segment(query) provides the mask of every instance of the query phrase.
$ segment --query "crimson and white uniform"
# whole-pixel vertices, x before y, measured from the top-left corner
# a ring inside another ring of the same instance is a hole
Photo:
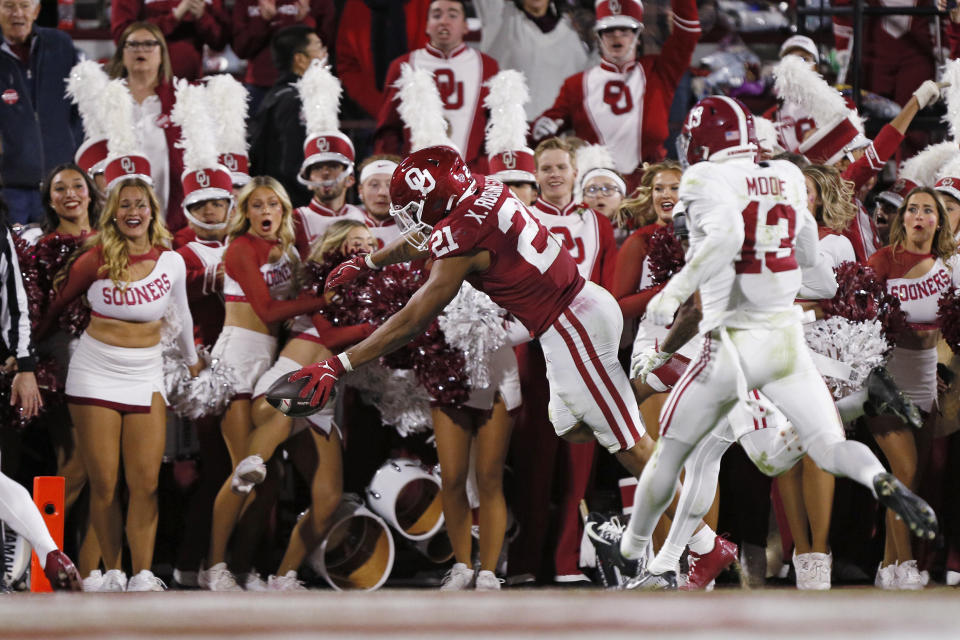
[[[619,68],[603,59],[600,64],[566,79],[553,105],[539,117],[563,121],[559,129],[572,128],[576,136],[590,143],[603,144],[610,150],[618,171],[625,175],[633,173],[645,162],[658,162],[667,156],[663,144],[668,136],[668,116],[678,82],[689,66],[701,32],[695,0],[672,0],[673,28],[659,55],[644,56]]]
[[[616,259],[616,244],[614,239],[612,226],[608,219],[591,209],[585,204],[572,201],[561,209],[539,197],[532,206],[532,211],[544,226],[559,240],[575,260],[578,270],[583,277],[608,289],[611,289]]]
[[[424,48],[415,50],[392,61],[384,84],[386,96],[378,118],[377,129],[374,135],[376,154],[406,155],[409,151],[409,135],[397,110],[398,89],[394,86],[400,76],[400,65],[407,62],[417,69],[425,69],[433,73],[443,104],[443,114],[450,126],[450,138],[472,170],[485,174],[486,156],[483,152],[484,133],[487,117],[482,105],[488,90],[482,85],[500,70],[495,60],[463,44],[447,55],[428,43]]]
[[[196,336],[199,343],[210,347],[214,345],[223,327],[225,312],[222,290],[221,266],[226,245],[222,242],[194,239],[176,250],[185,261],[187,293]]]
[[[313,198],[308,205],[295,209],[293,216],[297,248],[301,259],[306,259],[314,242],[323,236],[329,226],[338,221],[348,219],[366,223],[366,216],[363,210],[351,204],[344,204],[339,211],[334,211]]]
[[[224,297],[226,302],[248,302],[261,321],[268,325],[302,314],[312,313],[323,307],[323,300],[309,296],[292,299],[291,285],[294,273],[299,266],[296,256],[285,252],[270,262],[271,249],[278,244],[248,233],[231,240],[224,254]],[[228,325],[224,327],[212,352],[213,357],[221,358],[235,368],[239,382],[236,398],[249,398],[259,377],[273,362],[278,340],[272,335]]]
[[[187,365],[197,363],[197,356],[193,338],[193,326],[188,306],[185,282],[186,270],[182,257],[174,251],[155,249],[141,256],[132,256],[129,262],[156,261],[150,273],[136,281],[125,283],[121,286],[97,272],[103,265],[102,248],[97,247],[81,255],[71,267],[67,281],[57,298],[53,300],[42,325],[50,326],[50,319],[55,319],[66,304],[80,295],[85,295],[90,305],[92,316],[142,323],[162,320],[170,307],[174,308],[181,329],[175,338]],[[150,411],[153,393],[165,394],[162,364],[162,343],[142,348],[120,347],[104,343],[84,332],[70,361],[65,392],[69,403],[102,406],[123,412],[146,413]]]
[[[371,232],[378,241],[379,246],[382,248],[403,235],[392,216],[389,216],[385,219],[379,219],[373,216],[364,209],[361,209],[364,217],[364,221]]]
[[[616,302],[602,287],[584,281],[578,270],[574,259],[533,215],[498,181],[480,177],[477,192],[463,199],[454,211],[435,225],[430,240],[430,255],[436,260],[487,249],[492,258],[490,267],[482,272],[470,274],[466,280],[512,314],[539,339],[544,351],[550,383],[550,416],[558,436],[567,433],[582,420],[591,427],[600,443],[612,452],[631,448],[644,434],[632,388],[616,358],[623,320]]]
[[[929,269],[921,275],[910,278],[904,276],[917,265],[934,257],[930,254],[916,254],[888,246],[883,248],[870,258],[869,263],[879,277],[885,279],[888,292],[900,299],[902,308],[912,329],[929,330],[938,328],[937,313],[940,297],[960,283],[959,263],[954,260],[952,266],[946,264],[939,258],[934,259]],[[931,412],[937,396],[937,347],[921,350],[896,346],[886,366],[897,384],[923,412]]]

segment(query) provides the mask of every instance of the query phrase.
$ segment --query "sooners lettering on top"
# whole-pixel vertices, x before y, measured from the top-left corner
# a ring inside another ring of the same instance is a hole
[[[121,306],[125,305],[129,306],[153,302],[163,297],[171,288],[170,277],[165,273],[148,283],[136,286],[129,286],[122,289],[116,286],[103,286],[102,293],[104,304],[109,305]]]
[[[946,269],[941,269],[917,283],[907,283],[891,285],[890,289],[890,293],[899,299],[905,301],[910,301],[917,300],[931,296],[939,296],[941,291],[952,286],[952,279],[950,274]]]

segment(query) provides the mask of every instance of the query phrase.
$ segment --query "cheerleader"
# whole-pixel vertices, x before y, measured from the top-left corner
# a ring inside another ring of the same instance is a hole
[[[936,414],[933,410],[938,388],[936,344],[941,334],[935,322],[940,295],[956,285],[957,276],[946,263],[956,253],[956,245],[943,202],[933,189],[919,186],[910,192],[891,223],[889,245],[870,258],[869,264],[885,282],[889,292],[899,298],[910,328],[899,340],[887,365],[894,379],[925,415],[921,439],[927,438]],[[927,581],[926,573],[919,571],[913,557],[909,532],[905,524],[889,511],[886,518],[886,541],[884,555],[874,583],[883,589],[922,589]],[[868,419],[868,426],[886,457],[895,476],[911,488],[916,487],[918,454],[916,436],[904,423],[891,417],[879,416]]]
[[[182,257],[166,248],[170,238],[162,222],[162,211],[150,185],[139,178],[125,178],[112,187],[104,212],[101,230],[87,250],[70,267],[67,279],[42,320],[37,334],[45,336],[67,304],[85,294],[92,310],[90,321],[70,362],[66,383],[66,398],[91,487],[90,513],[107,573],[85,581],[87,589],[102,591],[163,591],[164,585],[151,571],[157,522],[157,486],[166,438],[166,413],[162,367],[161,329],[166,311],[172,306],[182,324],[176,340],[193,376],[200,370],[185,291],[185,269]],[[122,569],[122,528],[117,491],[122,458],[129,495],[126,529],[134,575],[128,583]]]
[[[251,398],[256,382],[274,361],[277,347],[277,334],[281,322],[302,314],[310,314],[324,307],[325,300],[305,293],[296,298],[299,262],[295,246],[291,204],[284,188],[270,176],[259,176],[252,179],[239,193],[236,212],[228,230],[229,245],[224,255],[224,298],[226,303],[224,327],[211,354],[237,372],[238,386],[220,425],[234,469],[247,452],[248,440],[253,424],[251,413]],[[199,572],[199,586],[212,590],[236,590],[240,588],[223,561],[233,521],[216,518],[216,514],[225,509],[224,503],[231,501],[231,478],[227,478],[217,496],[206,570]],[[235,477],[264,478],[266,471],[260,463],[236,470]]]

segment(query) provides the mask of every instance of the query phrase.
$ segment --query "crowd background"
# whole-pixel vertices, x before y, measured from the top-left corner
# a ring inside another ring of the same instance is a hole
[[[170,117],[174,107],[173,82],[227,71],[242,81],[249,94],[250,175],[271,175],[288,193],[292,208],[312,206],[366,223],[381,244],[392,238],[381,186],[360,184],[363,164],[370,157],[394,159],[411,148],[394,96],[403,60],[433,70],[448,63],[456,72],[435,77],[443,105],[455,112],[473,101],[477,106],[449,122],[451,138],[476,173],[493,173],[499,167],[484,146],[484,83],[501,68],[524,71],[530,93],[525,109],[531,128],[529,177],[508,179],[576,256],[584,276],[612,290],[630,327],[623,340],[625,364],[650,284],[636,269],[656,228],[667,225],[681,171],[673,142],[692,103],[715,92],[739,98],[755,113],[779,118],[773,70],[797,22],[776,3],[646,1],[638,50],[648,58],[641,93],[635,93],[632,47],[602,49],[595,28],[595,3],[588,0],[474,0],[465,2],[469,28],[428,26],[430,0],[383,1],[375,0],[164,0],[142,4],[137,0],[119,0],[108,6],[77,3],[73,29],[52,1],[0,0],[4,44],[0,48],[2,180],[12,223],[52,223],[51,184],[85,139],[78,112],[65,95],[65,79],[83,52],[108,63],[110,77],[125,77],[136,102],[135,120],[154,169],[154,185],[171,232],[184,229],[181,133]],[[619,510],[623,472],[602,447],[558,441],[546,417],[542,354],[534,342],[515,347],[524,404],[514,411],[509,451],[494,451],[507,468],[501,482],[484,482],[486,500],[503,490],[512,515],[504,577],[512,584],[577,582],[584,578],[580,499],[597,511]],[[941,104],[914,94],[960,46],[960,15],[886,17],[866,20],[860,106],[867,138],[874,138],[878,157],[870,176],[852,178],[868,229],[891,219],[907,192],[897,188],[899,162],[949,135]],[[809,537],[791,533],[781,491],[735,446],[724,457],[714,528],[738,544],[749,580],[793,579],[793,544],[833,554],[833,582],[873,582],[878,563],[914,558],[884,537],[883,516],[863,489],[839,479],[828,506],[811,512]],[[153,563],[159,576],[191,571],[204,554],[184,546],[184,531],[210,528],[211,513],[200,516],[193,500],[199,491],[215,492],[241,458],[230,443],[203,465],[218,439],[179,421],[170,421],[158,482],[159,512]],[[955,490],[960,478],[949,470],[960,452],[956,429],[956,388],[941,377],[940,403],[920,408],[943,417],[940,426],[929,424],[911,471],[943,517],[947,544],[915,549],[921,566],[942,582],[960,570]],[[351,145],[347,166],[358,170],[325,195],[315,185],[332,178],[304,159],[304,144],[315,134],[300,116],[301,96],[291,88],[315,59],[326,58],[344,87],[339,129]],[[362,494],[385,458],[406,454],[435,465],[438,453],[426,434],[404,436],[383,425],[376,410],[353,389],[346,392],[350,413],[343,421],[342,492]],[[276,503],[259,506],[267,541],[233,554],[266,574],[292,566],[284,554],[301,510],[309,504],[321,508],[310,481],[276,469],[312,466],[293,460],[306,437],[301,433],[264,458]],[[26,428],[0,426],[3,471],[28,486],[33,476],[60,473],[71,458],[68,418],[63,407]],[[810,16],[803,25],[812,38],[794,46],[829,83],[849,81],[849,22]],[[623,78],[614,94],[601,96],[617,115],[641,113],[631,124],[607,124],[584,117],[591,92],[567,78],[594,68]],[[80,552],[86,526],[85,500],[69,496],[79,506],[71,510],[66,548],[71,557],[96,557],[100,550]],[[394,578],[429,582],[438,570],[410,548],[399,556]],[[138,72],[139,54],[160,55],[160,49],[126,41],[144,30],[165,44],[158,72]],[[881,451],[864,419],[847,423],[847,434]],[[584,144],[605,143],[610,159],[598,161],[576,153]],[[648,424],[657,425],[657,401],[640,407]],[[864,263],[872,251],[857,244],[850,231],[855,258]],[[640,141],[631,150],[618,147],[624,133]],[[881,131],[890,122],[900,134],[892,143]],[[203,474],[219,474],[212,491],[203,485]],[[92,218],[70,233],[86,233],[96,225]],[[218,548],[206,557],[222,561],[222,533]],[[797,143],[808,133],[796,118]],[[805,489],[818,481],[804,469]],[[100,207],[91,187],[90,211]]]

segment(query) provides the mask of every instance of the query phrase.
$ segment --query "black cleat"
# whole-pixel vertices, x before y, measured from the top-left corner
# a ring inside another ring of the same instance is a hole
[[[641,568],[639,560],[627,560],[620,552],[620,543],[625,526],[621,523],[619,517],[615,515],[608,518],[597,512],[591,512],[587,518],[585,526],[586,533],[595,548],[597,556],[598,574],[603,587],[610,589],[618,589],[623,587],[627,580],[638,574]]]
[[[879,366],[871,370],[864,384],[867,390],[868,399],[864,406],[864,410],[868,416],[886,415],[893,415],[905,423],[917,429],[922,428],[922,419],[919,411],[915,404],[901,391],[885,367]]]
[[[884,472],[874,477],[873,484],[879,502],[896,513],[908,526],[911,531],[920,538],[931,539],[936,538],[938,531],[937,517],[931,507],[921,498],[916,495],[891,474]]]
[[[624,588],[628,590],[653,591],[676,591],[678,587],[676,571],[667,571],[661,574],[650,573],[645,568],[640,574],[628,581]]]

